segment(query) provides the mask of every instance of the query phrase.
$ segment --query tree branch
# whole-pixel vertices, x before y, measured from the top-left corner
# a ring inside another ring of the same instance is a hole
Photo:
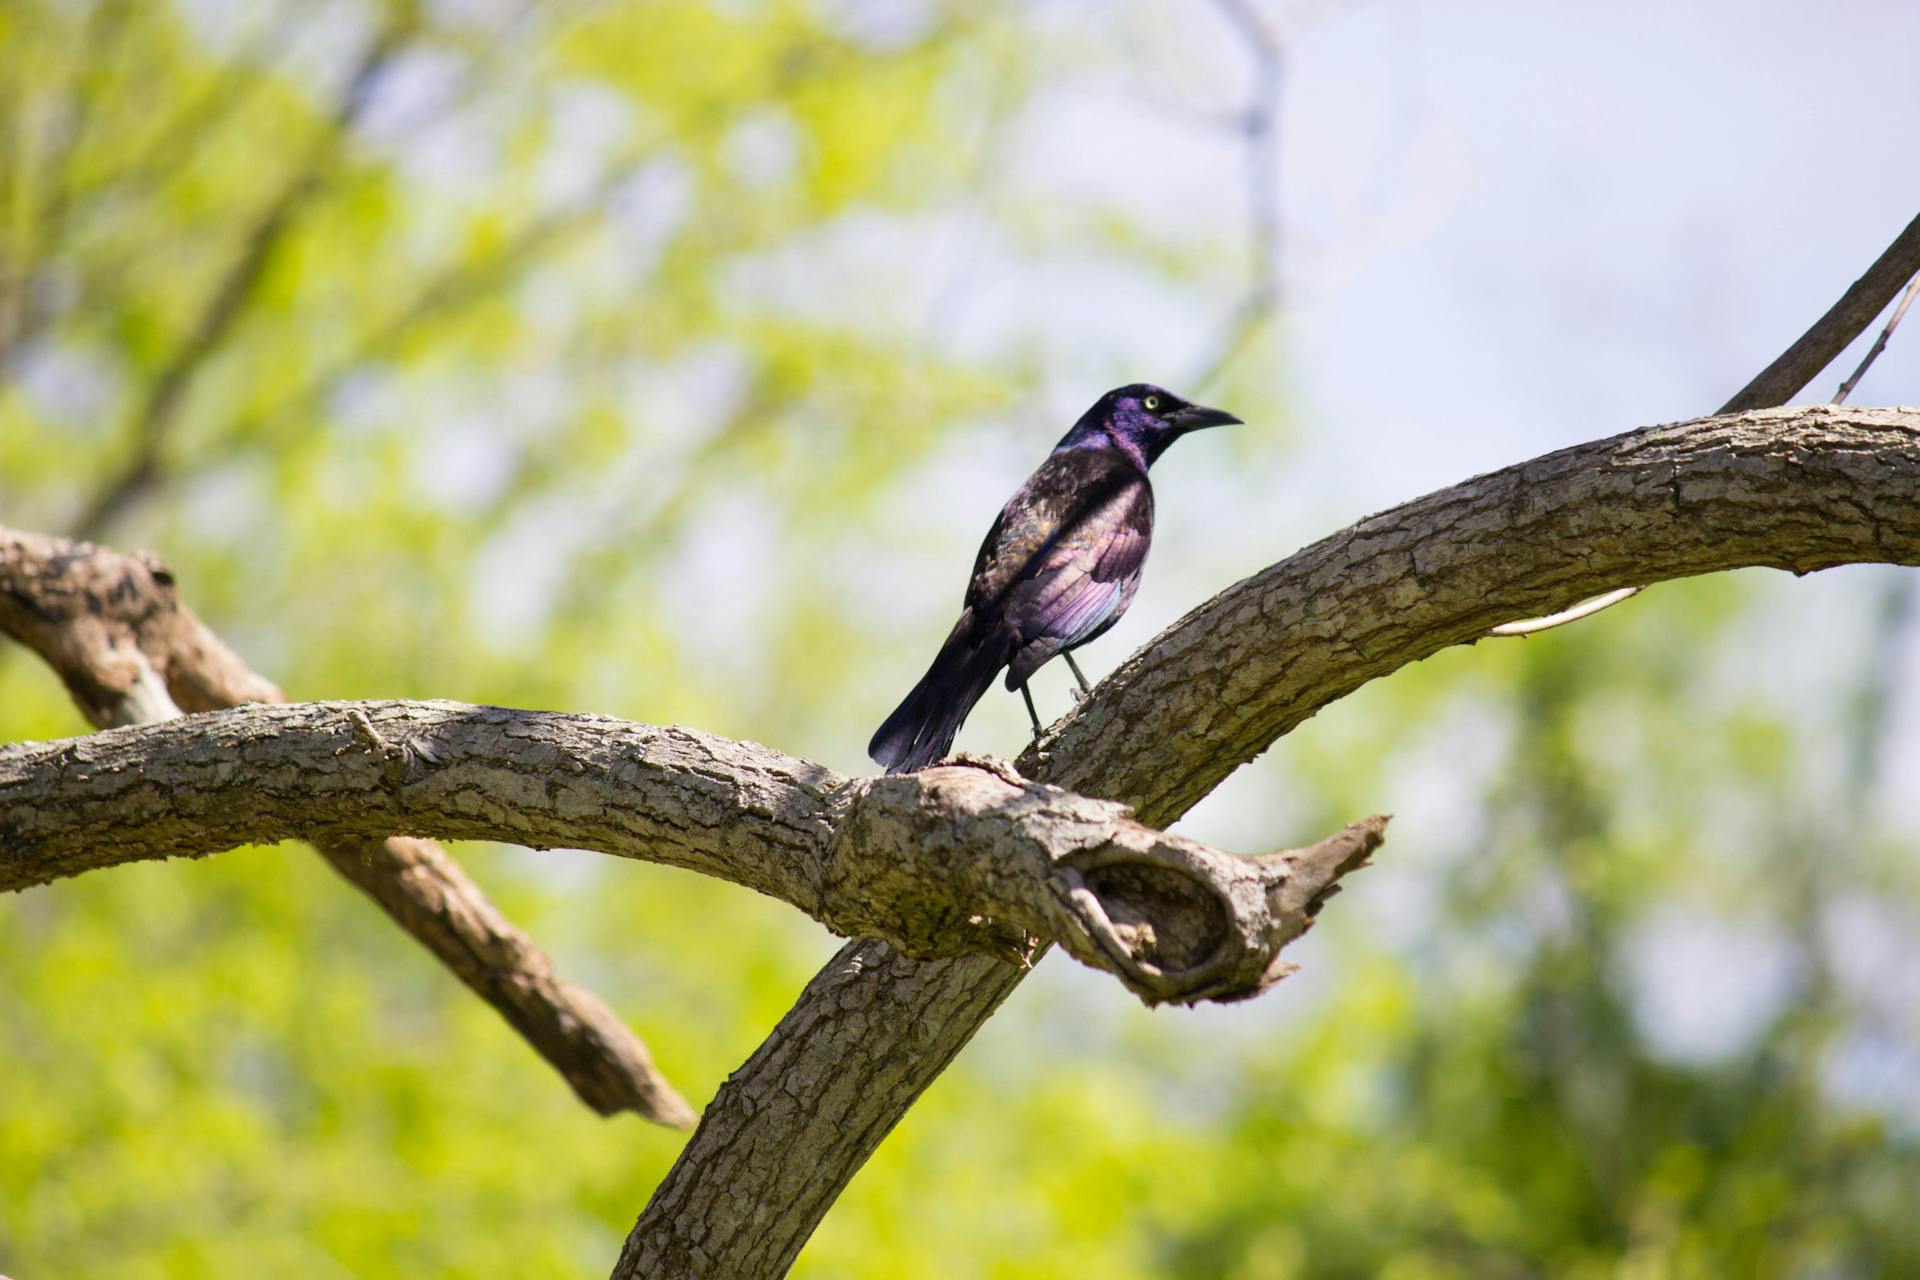
[[[1369,517],[1230,588],[1177,623],[1102,682],[1104,696],[1082,702],[1033,750],[1063,759],[1036,774],[1070,788],[1129,800],[1149,824],[1169,824],[1230,772],[1322,708],[1376,678],[1454,644],[1473,642],[1501,618],[1548,612],[1614,588],[1757,565],[1804,573],[1852,562],[1920,564],[1920,409],[1843,409],[1817,404],[1652,427],[1550,453]]]
[[[1916,216],[1869,268],[1809,330],[1718,410],[1723,414],[1777,406],[1787,401],[1815,377],[1870,325],[1906,282],[1920,272],[1920,214]]]
[[[634,1226],[614,1270],[615,1277],[733,1274],[745,1277],[782,1275],[825,1212],[891,1128],[1025,975],[1024,971],[979,958],[912,965],[876,939],[850,943],[814,978],[770,1037],[722,1087],[694,1135]],[[1902,282],[1920,269],[1920,220],[1918,216],[1829,312],[1724,407],[1722,412],[1772,408],[1793,396],[1871,322]],[[1061,740],[1062,726],[1050,758],[1028,771],[1057,779],[1073,772],[1080,792],[1131,800],[1122,779],[1105,775],[1121,763],[1118,757],[1078,756],[1076,743]],[[1073,718],[1099,716],[1109,700],[1105,680]],[[1172,632],[1144,652],[1164,653]],[[847,1089],[825,1087],[827,1078],[855,1083]],[[1309,699],[1296,723],[1317,708]],[[769,1222],[771,1204],[784,1210]]]
[[[39,654],[62,679],[85,717],[98,727],[138,724],[250,702],[283,703],[281,690],[253,672],[179,600],[172,576],[157,559],[0,527],[0,630]],[[445,851],[428,841],[398,838],[324,841],[317,850],[337,872],[364,892],[502,1016],[602,1115],[629,1109],[658,1122],[683,1127],[693,1120],[692,1110],[658,1071],[644,1045],[600,999],[555,974],[551,961],[529,937],[510,923]]]
[[[1043,941],[1056,941],[1091,966],[1112,971],[1147,1002],[1243,999],[1268,988],[1292,968],[1277,953],[1307,928],[1335,882],[1379,845],[1386,820],[1375,817],[1306,850],[1243,859],[1133,823],[1122,806],[1025,781],[997,762],[943,766],[905,778],[851,779],[758,745],[597,717],[439,703],[369,702],[248,706],[70,740],[0,748],[0,890],[19,890],[92,869],[318,834],[327,843],[398,833],[582,848],[697,870],[790,902],[841,934],[881,936],[917,959],[983,952],[1022,961]]]
[[[1564,450],[1456,486],[1367,519],[1228,589],[1147,644],[1020,760],[1023,774],[1129,804],[1152,826],[1170,825],[1233,769],[1333,700],[1444,647],[1476,641],[1489,626],[1625,585],[1763,564],[1802,573],[1855,560],[1920,564],[1920,410],[1854,410],[1817,406],[1655,427]],[[1022,969],[981,957],[915,964],[870,938],[843,947],[750,1060],[728,1080],[630,1234],[614,1276],[783,1275],[826,1209],[900,1117],[1025,974]]]
[[[1841,382],[1832,400],[1833,404],[1844,404],[1860,381],[1886,347],[1916,295],[1920,293],[1920,274],[1916,274],[1909,282],[1891,316],[1868,351],[1850,375]]]

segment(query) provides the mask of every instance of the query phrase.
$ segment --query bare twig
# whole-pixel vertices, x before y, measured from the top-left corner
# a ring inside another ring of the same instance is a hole
[[[1802,389],[1867,328],[1908,280],[1920,271],[1920,216],[1916,216],[1870,267],[1808,331],[1719,410],[1722,414],[1784,404]]]
[[[1920,289],[1920,274],[1916,274],[1909,283],[1897,307],[1872,346],[1855,369],[1840,385],[1833,399],[1833,404],[1844,404],[1860,380],[1878,357],[1885,349],[1891,337]]]
[[[1885,345],[1920,284],[1920,216],[1916,216],[1859,280],[1809,330],[1719,410],[1721,414],[1781,406],[1798,393],[1873,321],[1904,281],[1912,277],[1905,298],[1862,363],[1840,389],[1833,402],[1840,405]],[[1642,584],[1582,602],[1548,616],[1506,623],[1488,630],[1495,637],[1527,636],[1590,617],[1645,590]]]
[[[1488,634],[1497,637],[1513,637],[1530,635],[1577,621],[1611,607],[1644,590],[1644,586],[1629,586],[1605,593],[1580,602],[1565,610],[1543,617],[1502,624],[1491,628]]]
[[[1232,312],[1211,357],[1186,381],[1196,395],[1203,392],[1226,372],[1251,339],[1276,311],[1280,298],[1281,217],[1278,186],[1281,100],[1283,91],[1284,47],[1279,36],[1248,0],[1215,0],[1216,6],[1241,37],[1253,60],[1254,85],[1247,105],[1234,122],[1244,139],[1248,238],[1248,275],[1246,287]]]
[[[256,674],[179,600],[171,574],[152,556],[126,556],[98,546],[0,528],[0,630],[39,654],[58,673],[87,720],[102,727],[149,723],[250,702],[283,703],[279,688]],[[654,1066],[645,1047],[597,996],[557,976],[548,957],[503,915],[453,860],[431,841],[361,835],[317,844],[330,866],[370,897],[499,1013],[564,1076],[583,1100],[603,1115],[629,1109],[661,1123],[686,1126],[694,1114]]]

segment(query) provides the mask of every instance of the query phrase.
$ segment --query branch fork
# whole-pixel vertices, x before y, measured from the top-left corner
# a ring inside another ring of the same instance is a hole
[[[99,729],[143,725],[242,704],[284,702],[280,688],[254,672],[180,601],[173,574],[151,553],[124,554],[99,545],[0,528],[0,630],[40,655],[63,681],[84,716]],[[583,1101],[603,1116],[629,1110],[662,1124],[688,1128],[695,1114],[655,1067],[644,1044],[591,992],[557,976],[548,957],[503,915],[445,851],[431,842],[380,833],[318,845],[318,852],[337,873],[363,891],[472,990],[491,1005],[560,1073]],[[419,748],[410,742],[389,743],[364,716],[351,726],[360,744],[378,753],[394,786],[404,784],[416,768]],[[0,845],[16,823],[0,822]]]
[[[1362,865],[1384,837],[1386,818],[1372,817],[1306,849],[1242,857],[1139,823],[1127,807],[1024,778],[1008,762],[970,757],[913,774],[852,783],[854,797],[826,855],[823,885],[844,910],[815,913],[839,933],[883,937],[908,957],[927,960],[981,951],[1027,965],[1044,942],[1057,941],[1080,962],[1112,973],[1146,1003],[1242,1000],[1267,989],[1290,969],[1278,952],[1305,932],[1337,879]]]

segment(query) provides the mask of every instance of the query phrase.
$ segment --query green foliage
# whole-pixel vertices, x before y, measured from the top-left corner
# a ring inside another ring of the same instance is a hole
[[[129,494],[99,534],[163,552],[197,610],[294,696],[432,696],[600,711],[763,739],[845,769],[941,627],[985,513],[1061,424],[1037,422],[1032,351],[966,359],[893,296],[925,264],[869,261],[864,248],[917,219],[978,216],[984,160],[1043,70],[1086,57],[1018,6],[934,5],[926,29],[880,39],[804,2],[534,6],[510,21],[477,6],[227,6],[16,0],[0,23],[0,521],[62,532],[116,487]],[[1912,935],[1914,842],[1874,818],[1872,720],[1819,709],[1874,703],[1871,654],[1840,652],[1818,707],[1789,701],[1751,659],[1778,584],[1747,577],[1670,586],[1571,631],[1442,654],[1324,712],[1197,815],[1242,847],[1277,844],[1377,808],[1399,813],[1390,845],[1304,947],[1305,973],[1252,1007],[1147,1014],[1105,980],[1051,960],[880,1150],[800,1262],[802,1276],[1891,1275],[1920,1271],[1920,1165],[1911,1116],[1834,1086],[1860,1034],[1890,1035],[1883,993],[1837,960],[1834,918],[1854,905]],[[293,847],[94,875],[0,902],[0,1271],[15,1275],[573,1275],[603,1269],[681,1140],[631,1119],[597,1120],[487,1011],[307,853]],[[698,877],[576,854],[458,850],[510,915],[628,1018],[697,1102],[751,1051],[833,944],[795,912]],[[1265,426],[1183,459],[1152,583],[1173,616],[1254,565],[1178,540],[1204,498],[1269,526],[1283,406],[1255,345],[1224,400]],[[1103,206],[1034,207],[1007,196],[995,214],[1021,252],[1085,256],[1168,287],[1191,287],[1220,255]],[[1774,955],[1785,984],[1724,1044],[1680,1049],[1649,1012],[1681,978],[1659,944],[1709,923],[1755,939],[1714,962],[1731,973]],[[20,653],[0,651],[0,737],[48,739],[85,730],[55,680]],[[951,462],[966,454],[982,520],[949,528]],[[1010,748],[1021,713],[985,707],[978,742]],[[372,87],[358,104],[343,89],[364,61]]]

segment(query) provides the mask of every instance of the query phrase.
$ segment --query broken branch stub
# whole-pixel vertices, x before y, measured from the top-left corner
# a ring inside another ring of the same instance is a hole
[[[1360,867],[1383,840],[1387,818],[1371,817],[1304,849],[1249,856],[1232,855],[1134,821],[1127,807],[1023,779],[1003,762],[970,760],[905,777],[868,780],[838,828],[822,880],[837,899],[886,906],[868,918],[838,914],[834,928],[886,937],[905,954],[925,960],[980,950],[1025,965],[1046,941],[1056,941],[1084,964],[1111,972],[1146,1003],[1239,1000],[1261,993],[1293,969],[1278,953],[1305,932],[1340,877]],[[923,892],[951,879],[950,894]]]

